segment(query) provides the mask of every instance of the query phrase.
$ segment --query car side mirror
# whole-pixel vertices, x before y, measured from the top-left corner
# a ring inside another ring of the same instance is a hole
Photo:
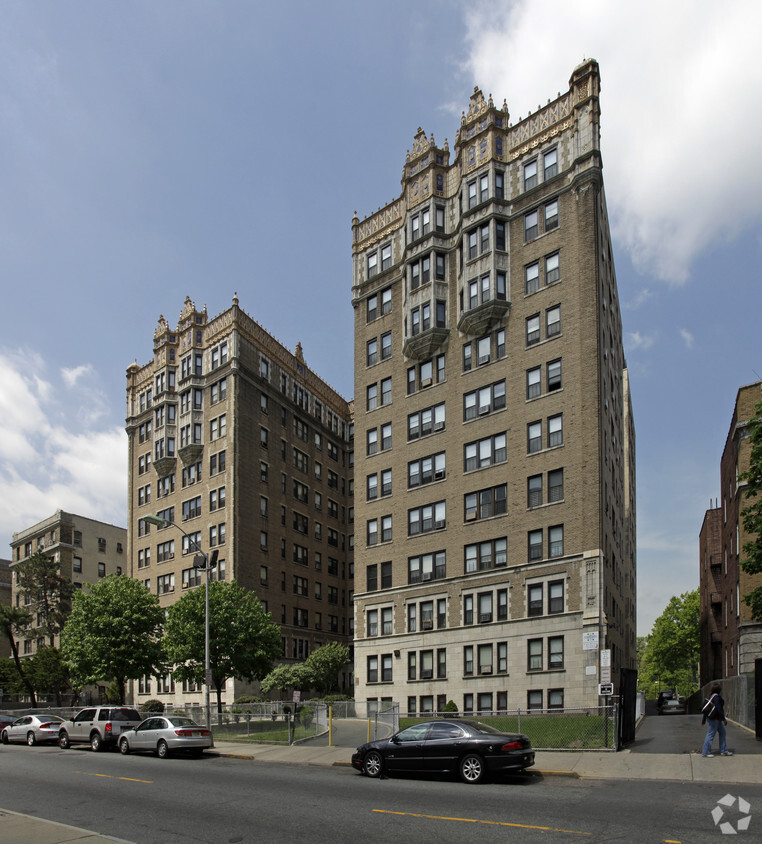
[[[391,742],[395,744],[399,744],[400,742],[399,738],[396,735],[391,738]]]

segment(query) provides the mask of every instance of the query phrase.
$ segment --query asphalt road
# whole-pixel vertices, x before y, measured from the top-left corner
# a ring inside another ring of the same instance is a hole
[[[636,753],[666,753],[683,754],[700,752],[706,733],[707,728],[701,724],[701,715],[647,715],[638,728],[635,741],[627,748]],[[762,741],[757,741],[754,734],[730,722],[727,726],[727,740],[728,748],[738,753],[751,754],[762,754]],[[715,737],[713,751],[718,753],[719,739]]]
[[[710,812],[728,792],[728,786],[670,782],[582,780],[525,776],[473,787],[443,778],[398,778],[370,780],[345,767],[326,768],[208,757],[199,760],[104,753],[18,745],[0,749],[0,808],[43,817],[143,844],[174,844],[178,842],[290,842],[391,842],[410,841],[471,842],[550,842],[585,841],[716,843],[719,833]],[[762,821],[762,786],[742,787],[737,796],[749,801],[752,824],[747,834],[756,841]],[[726,806],[724,818],[737,823]]]

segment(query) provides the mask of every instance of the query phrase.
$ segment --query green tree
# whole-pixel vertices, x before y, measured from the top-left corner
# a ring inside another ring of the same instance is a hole
[[[249,681],[265,677],[271,669],[274,660],[281,652],[280,629],[264,611],[260,602],[254,594],[245,590],[235,582],[216,581],[209,585],[210,668],[212,685],[216,690],[218,712],[221,712],[222,688],[229,677]],[[176,679],[204,683],[205,643],[205,589],[197,588],[185,594],[169,608],[165,629],[164,645],[167,661],[174,666],[173,673]]]
[[[56,706],[62,706],[62,695],[70,689],[70,675],[69,668],[60,650],[52,646],[43,646],[38,648],[37,652],[29,661],[28,674],[38,693],[48,693],[56,695]]]
[[[745,497],[749,504],[741,512],[744,531],[750,537],[743,547],[744,556],[740,564],[743,571],[752,576],[762,574],[762,494],[762,421],[762,401],[755,406],[755,416],[748,422],[749,436],[751,445],[750,464],[748,470],[741,475],[741,479],[746,483]],[[752,618],[758,621],[762,620],[762,585],[758,585],[744,596],[744,600],[751,609]]]
[[[646,639],[640,664],[640,684],[646,693],[654,696],[662,688],[676,688],[683,695],[688,696],[698,689],[698,675],[700,651],[699,620],[700,610],[699,593],[697,589],[672,598],[664,611],[655,621],[651,632]]]
[[[19,655],[16,636],[24,630],[31,622],[31,614],[22,609],[17,607],[0,605],[0,631],[8,639],[17,673],[26,691],[30,698],[31,706],[36,709],[37,704],[34,686],[31,680],[27,675]]]
[[[16,666],[12,658],[0,659],[0,689],[4,695],[10,695],[23,693],[25,689],[24,685],[20,677]]]
[[[158,597],[149,593],[140,581],[117,575],[111,575],[90,587],[89,592],[79,591],[74,596],[71,613],[61,635],[61,650],[71,672],[72,682],[78,687],[103,682],[114,682],[119,691],[119,702],[123,702],[126,682],[150,674],[160,677],[164,670],[161,637],[164,613],[159,604]]]
[[[291,664],[283,663],[276,666],[261,680],[261,691],[266,694],[273,690],[284,692],[291,690],[305,690],[312,687],[311,676],[305,661]]]
[[[338,689],[338,673],[349,661],[349,647],[335,642],[324,645],[311,653],[306,662],[306,667],[309,675],[310,685],[316,689],[321,696]]]
[[[38,620],[37,627],[47,635],[52,646],[55,636],[61,632],[70,611],[73,588],[72,582],[61,574],[59,565],[54,558],[38,550],[32,556],[15,566],[15,575],[19,589],[28,595],[31,601],[25,608]]]

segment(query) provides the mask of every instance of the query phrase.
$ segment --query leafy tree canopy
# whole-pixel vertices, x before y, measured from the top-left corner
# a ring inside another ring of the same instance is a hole
[[[349,661],[350,650],[347,646],[335,642],[324,645],[311,653],[306,663],[310,676],[311,684],[321,696],[338,688],[338,673]]]
[[[700,653],[699,618],[700,612],[699,593],[697,589],[672,598],[664,611],[655,621],[650,635],[646,638],[641,652],[639,678],[641,688],[650,696],[655,696],[660,689],[675,688],[683,695],[688,696],[698,689],[698,673]]]
[[[742,569],[749,575],[762,575],[762,494],[762,421],[762,402],[758,402],[755,409],[755,415],[749,422],[749,436],[751,444],[750,464],[748,470],[741,475],[741,479],[746,483],[745,497],[749,504],[742,511],[742,521],[745,532],[750,537],[743,547],[744,556],[740,564]],[[754,620],[762,621],[762,585],[758,585],[743,597],[750,609]]]
[[[140,582],[129,577],[111,575],[90,587],[89,592],[79,591],[74,595],[71,612],[61,636],[61,649],[71,672],[72,682],[78,687],[91,684],[114,681],[119,689],[121,703],[124,699],[125,681],[151,674],[159,677],[163,672],[163,653],[161,645],[161,634],[164,615],[156,595],[150,594]]]
[[[221,711],[221,694],[225,681],[231,677],[249,681],[263,678],[271,669],[274,660],[281,653],[280,627],[273,622],[269,613],[265,613],[259,600],[253,593],[243,589],[234,581],[216,581],[209,584],[210,666],[212,684],[217,692],[218,711]],[[167,661],[174,666],[173,674],[176,679],[204,682],[205,642],[205,588],[198,588],[186,593],[169,608],[165,629],[164,646]]]
[[[273,690],[284,692],[290,689],[301,690],[310,688],[312,684],[309,670],[305,661],[291,664],[283,663],[278,665],[269,672],[261,682],[261,692],[267,693]]]
[[[28,663],[27,672],[37,692],[41,694],[46,693],[55,695],[57,705],[62,706],[62,695],[70,689],[70,672],[61,652],[58,648],[51,646],[43,646],[38,648],[37,653],[32,657],[24,661]]]
[[[55,559],[42,551],[38,551],[30,557],[14,566],[18,587],[30,596],[31,604],[27,605],[27,609],[41,618],[39,626],[51,639],[62,631],[70,610],[73,588],[71,580],[61,574],[59,565]]]

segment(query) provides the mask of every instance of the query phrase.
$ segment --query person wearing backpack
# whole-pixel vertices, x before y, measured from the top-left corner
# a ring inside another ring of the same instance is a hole
[[[715,734],[719,733],[719,750],[721,756],[733,756],[732,751],[727,750],[726,737],[726,719],[724,711],[724,700],[720,695],[721,685],[715,682],[710,689],[710,696],[702,709],[702,724],[708,723],[707,731],[702,750],[702,757],[707,758],[715,757],[711,750]]]

